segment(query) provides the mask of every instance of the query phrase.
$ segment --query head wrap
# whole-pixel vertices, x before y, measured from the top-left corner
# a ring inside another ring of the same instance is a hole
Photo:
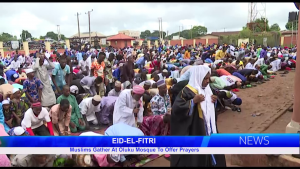
[[[97,102],[101,102],[101,96],[99,95],[95,95],[93,98],[93,100]]]
[[[156,82],[157,86],[157,87],[161,87],[161,86],[165,85],[165,80],[160,80]]]
[[[129,86],[131,86],[131,83],[129,81],[125,81],[123,84],[123,89],[125,89]]]
[[[17,91],[21,91],[17,88],[13,88],[12,92],[13,94],[17,92]]]
[[[37,103],[32,103],[31,106],[32,108],[37,107],[41,107],[41,103],[39,102],[35,102]]]
[[[134,86],[132,91],[134,92],[132,93],[139,94],[144,94],[145,90],[142,86],[138,85],[137,85],[135,86]]]
[[[195,90],[196,94],[201,94],[205,96],[205,100],[203,101],[199,104],[197,105],[201,106],[203,113],[204,116],[200,117],[202,116],[199,113],[199,118],[203,118],[205,119],[208,131],[208,135],[210,135],[213,133],[217,133],[215,121],[215,106],[213,102],[212,104],[211,97],[213,94],[209,85],[205,86],[202,86],[202,83],[205,77],[208,73],[211,73],[211,69],[207,66],[203,65],[198,65],[200,66],[194,66],[194,68],[190,70],[190,77],[189,81],[188,86],[189,87]]]
[[[79,89],[78,88],[76,85],[72,85],[70,88],[70,92],[73,93],[78,94]]]
[[[165,69],[161,72],[165,73],[169,72]]]
[[[115,83],[115,87],[121,87],[121,82],[120,81],[116,81]]]
[[[2,105],[7,104],[11,103],[10,102],[9,100],[3,100],[2,103]]]
[[[34,72],[34,70],[32,69],[27,69],[25,70],[26,74]]]

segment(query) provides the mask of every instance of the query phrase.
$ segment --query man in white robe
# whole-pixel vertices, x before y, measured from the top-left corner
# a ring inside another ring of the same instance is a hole
[[[134,89],[126,89],[122,91],[117,100],[114,107],[113,118],[113,124],[122,123],[124,123],[130,126],[135,127],[141,123],[142,123],[143,119],[143,110],[144,112],[142,97],[145,91],[143,87],[139,85],[137,85],[132,88]]]
[[[81,113],[86,121],[86,126],[89,127],[89,123],[90,121],[93,125],[97,125],[98,123],[98,121],[95,113],[100,112],[101,98],[99,95],[95,95],[94,97],[90,97],[82,100],[83,101],[79,104],[79,108]]]

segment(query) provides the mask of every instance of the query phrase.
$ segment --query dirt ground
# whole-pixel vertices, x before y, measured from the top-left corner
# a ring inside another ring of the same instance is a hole
[[[245,89],[240,89],[240,91],[235,93],[244,101],[241,107],[242,112],[239,113],[228,110],[218,116],[218,122],[217,122],[219,133],[250,133],[258,130],[253,130],[263,123],[264,124],[269,122],[271,124],[265,124],[269,127],[264,131],[259,131],[265,133],[284,133],[286,125],[290,122],[291,116],[291,112],[287,112],[278,118],[274,123],[270,122],[270,119],[274,118],[274,112],[278,112],[279,109],[284,109],[285,105],[292,103],[293,99],[293,92],[294,78],[295,72],[291,70],[285,77],[281,77],[278,73],[275,78],[263,84],[261,84],[256,87]],[[160,166],[165,167],[170,167],[170,162],[163,157],[161,157],[145,165],[146,168],[152,166],[156,167]],[[226,155],[227,166],[232,166],[230,163],[230,155]],[[253,117],[252,114],[256,114],[260,116]]]

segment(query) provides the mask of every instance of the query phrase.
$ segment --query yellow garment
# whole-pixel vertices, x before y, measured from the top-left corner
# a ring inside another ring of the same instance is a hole
[[[172,78],[167,78],[165,79],[166,85],[172,85]]]
[[[184,55],[184,59],[190,59],[190,54],[187,50]]]
[[[219,60],[223,58],[224,58],[226,53],[224,52],[222,51],[224,50],[220,50],[217,54],[216,53],[215,60]]]
[[[146,74],[147,80],[150,80],[151,78],[151,74]]]
[[[139,71],[139,69],[134,69],[134,72],[137,74]]]

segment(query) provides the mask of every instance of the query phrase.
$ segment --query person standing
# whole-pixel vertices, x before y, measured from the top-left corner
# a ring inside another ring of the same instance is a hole
[[[131,54],[127,55],[127,57],[128,61],[122,66],[121,73],[121,83],[123,83],[127,81],[128,81],[132,84],[133,84],[134,76],[134,60]]]
[[[42,91],[43,87],[42,83],[38,78],[34,77],[34,70],[32,69],[27,69],[26,72],[28,78],[24,81],[23,86],[23,92],[25,92],[26,96],[29,100],[29,101],[33,103],[36,102],[41,102]]]
[[[58,93],[61,93],[61,91],[64,85],[68,84],[69,86],[69,81],[70,69],[69,65],[67,65],[67,58],[62,56],[62,57],[59,58],[59,64],[55,65],[55,67],[52,72],[52,81],[55,86]]]
[[[210,68],[206,66],[200,65],[191,70],[191,74],[190,79],[188,85],[184,87],[181,93],[179,93],[175,100],[174,104],[172,108],[171,119],[171,135],[174,136],[209,136],[213,133],[218,133],[216,123],[215,104],[217,97],[213,95],[209,85],[210,73],[211,72]],[[226,167],[225,155],[177,155],[171,155],[171,167],[200,167],[221,166]]]
[[[114,88],[113,80],[114,80],[112,72],[112,68],[115,57],[116,56],[112,53],[110,53],[108,58],[104,60],[105,66],[105,74],[106,74],[105,78],[106,82],[105,81],[106,87],[106,97],[107,95],[110,90]]]
[[[97,61],[93,62],[91,66],[91,76],[93,76],[98,77],[98,76],[102,77],[103,80],[105,80],[105,71],[104,73],[105,65],[104,60],[106,56],[104,52],[100,52]],[[104,83],[100,83],[102,84],[99,87],[99,94],[102,98],[105,94],[105,92]]]
[[[48,71],[49,70],[53,69],[55,67],[53,63],[47,57],[41,56],[38,58],[36,58],[36,61],[34,65],[33,64],[33,69],[35,72],[35,77],[37,77],[41,82],[43,86],[41,96],[41,103],[43,107],[49,107],[55,104],[56,103],[56,99],[55,94],[52,88],[50,78]],[[45,58],[49,64],[45,65],[44,62]]]

